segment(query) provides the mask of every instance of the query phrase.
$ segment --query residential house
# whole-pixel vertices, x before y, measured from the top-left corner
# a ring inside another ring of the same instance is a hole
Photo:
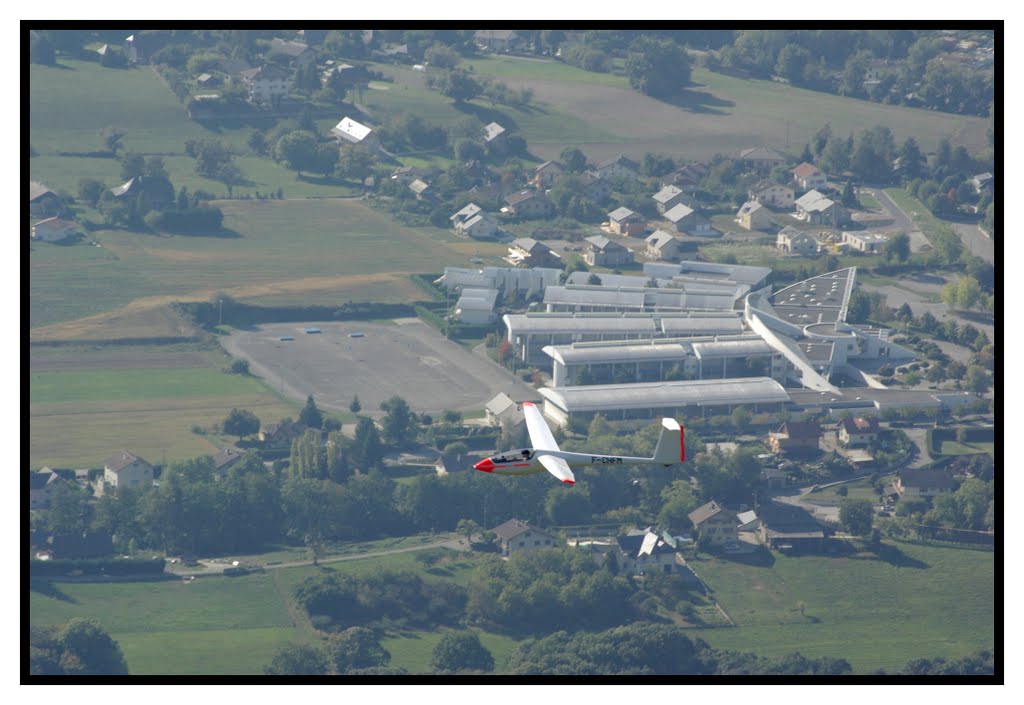
[[[206,88],[211,88],[221,84],[222,80],[219,76],[205,72],[196,77],[196,83],[200,86]]]
[[[994,183],[992,174],[988,172],[985,172],[971,177],[970,182],[977,193],[981,194],[983,191],[992,192]]]
[[[816,190],[811,190],[795,201],[797,216],[811,223],[830,225],[836,225],[846,222],[848,215],[847,211],[838,203]]]
[[[242,83],[248,91],[249,100],[257,104],[270,105],[275,105],[291,92],[291,73],[273,64],[266,64],[259,67],[245,70],[239,74]]]
[[[80,238],[84,236],[84,231],[76,222],[56,217],[52,217],[40,221],[32,226],[31,239],[48,242],[63,242]]]
[[[496,303],[499,292],[494,289],[464,288],[455,307],[455,316],[461,321],[470,325],[486,325],[494,322],[497,318],[495,310]]]
[[[675,185],[667,185],[652,197],[655,201],[659,213],[664,213],[680,203],[681,203],[685,193]]]
[[[696,577],[686,564],[684,558],[679,552],[679,547],[676,539],[668,534],[659,535],[649,527],[645,530],[617,536],[616,543],[618,550],[618,561],[621,570],[631,575],[638,576],[654,573],[679,575],[695,581]]]
[[[560,267],[564,266],[559,255],[555,253],[546,245],[531,238],[521,238],[513,241],[509,246],[509,254],[503,259],[516,267]]]
[[[687,190],[691,190],[699,186],[702,181],[706,178],[710,171],[710,166],[701,163],[685,164],[672,172],[662,177],[660,181],[662,186],[673,185]]]
[[[432,173],[430,170],[411,166],[403,166],[395,169],[390,176],[391,180],[399,181],[407,184],[416,179],[426,179],[430,177]]]
[[[326,86],[333,81],[338,81],[341,86],[348,87],[369,83],[369,75],[365,67],[352,65],[347,63],[342,63],[331,66],[322,72],[321,77],[321,85]]]
[[[507,150],[507,133],[505,128],[496,122],[492,122],[484,127],[484,144],[489,153],[500,155],[504,154]]]
[[[777,248],[780,252],[788,254],[794,254],[806,256],[814,256],[818,253],[819,244],[816,238],[806,233],[791,226],[787,226],[777,234]]]
[[[143,459],[132,454],[125,450],[108,458],[104,462],[103,484],[108,485],[114,489],[151,486],[153,482],[153,466]]]
[[[871,444],[876,440],[880,430],[878,419],[874,417],[864,417],[858,416],[844,418],[837,424],[838,430],[838,439],[842,445],[849,447],[866,446]]]
[[[371,128],[356,121],[346,116],[334,127],[330,131],[341,144],[348,144],[365,146],[375,150],[381,149],[378,135]]]
[[[289,60],[298,65],[309,65],[315,63],[316,58],[314,52],[310,49],[308,45],[300,41],[277,38],[270,39],[270,53],[279,54],[289,57]]]
[[[709,219],[685,204],[679,203],[664,214],[665,218],[675,227],[677,231],[699,236],[713,236],[719,233],[712,226]]]
[[[634,236],[641,236],[646,230],[646,219],[641,215],[625,207],[620,207],[609,213],[608,214],[610,227],[612,231],[621,235]]]
[[[497,222],[493,216],[485,212],[480,212],[472,217],[456,224],[455,231],[478,240],[495,239],[500,235],[501,231]]]
[[[827,188],[827,175],[815,166],[804,161],[792,170],[794,181],[801,191],[807,191]]]
[[[748,201],[742,205],[736,215],[736,219],[741,228],[748,230],[767,230],[773,224],[772,214],[767,208],[757,201]]]
[[[792,207],[794,203],[794,190],[789,186],[783,185],[767,179],[763,179],[748,189],[748,198],[770,208],[787,209]]]
[[[519,35],[513,30],[480,30],[474,33],[474,43],[481,48],[498,52],[507,52],[517,48],[522,41]]]
[[[554,548],[561,545],[560,541],[548,533],[517,519],[510,520],[493,529],[499,540],[502,556],[509,557],[524,552],[549,548]]]
[[[236,448],[228,447],[220,450],[213,456],[214,466],[214,478],[217,480],[223,480],[227,476],[229,472],[244,456],[244,452]]]
[[[416,200],[433,200],[433,195],[430,190],[430,185],[421,179],[415,179],[409,183],[408,188],[415,194]]]
[[[761,523],[755,510],[749,510],[737,514],[737,532],[757,532],[760,528]]]
[[[763,147],[755,147],[741,150],[735,158],[749,168],[759,172],[765,173],[770,171],[775,167],[785,163],[785,158],[775,151],[769,148]]]
[[[578,180],[582,185],[584,195],[596,203],[601,203],[607,200],[612,194],[612,187],[610,183],[595,172],[588,170],[578,175]]]
[[[537,187],[543,189],[549,188],[560,180],[565,173],[565,167],[559,161],[549,160],[537,166],[534,170],[534,175],[531,181]]]
[[[823,549],[826,532],[825,528],[815,520],[812,514],[802,507],[771,501],[758,506],[758,517],[761,523],[757,533],[762,543],[770,549],[800,552],[819,552]]]
[[[898,472],[895,488],[899,496],[929,498],[954,491],[958,488],[958,483],[950,471],[944,468],[936,469],[904,468]]]
[[[35,181],[30,181],[29,188],[29,214],[36,217],[57,215],[64,210],[64,204],[58,195],[43,183]]]
[[[634,256],[632,251],[618,242],[603,236],[592,236],[584,239],[585,243],[583,258],[588,265],[595,266],[606,266],[612,267],[634,263]]]
[[[457,232],[459,229],[459,225],[465,223],[465,222],[483,212],[482,208],[481,208],[474,203],[470,203],[452,215],[449,219],[453,223],[453,227]]]
[[[637,179],[639,175],[640,169],[639,165],[632,160],[622,155],[616,157],[605,161],[597,165],[593,171],[603,178],[616,178]]]
[[[681,259],[684,251],[684,241],[677,237],[665,231],[659,229],[645,239],[646,246],[645,253],[648,257],[658,260],[672,262],[676,262]]]
[[[698,535],[698,540],[709,546],[720,546],[725,543],[737,541],[737,528],[738,524],[736,514],[730,510],[726,509],[713,500],[690,512],[688,516]]]
[[[878,233],[845,232],[844,230],[841,242],[847,245],[850,249],[867,254],[877,254],[882,252],[888,240],[888,236]]]
[[[308,427],[301,423],[288,421],[279,423],[273,423],[261,427],[258,433],[258,439],[266,449],[289,449],[294,440],[302,436]]]
[[[166,179],[141,176],[136,176],[123,184],[109,190],[115,199],[133,201],[141,195],[144,201],[148,207],[158,209],[174,202],[175,196],[171,183]]]
[[[817,450],[822,433],[820,425],[816,422],[787,421],[775,432],[770,433],[768,442],[771,449],[774,453],[783,454],[804,453]]]
[[[789,482],[789,476],[784,470],[777,468],[766,468],[761,470],[760,477],[761,482],[770,489],[778,489],[785,488]]]
[[[68,483],[56,472],[47,466],[30,475],[30,509],[45,509],[49,508],[53,495],[58,487],[64,486]]]
[[[397,63],[412,63],[413,59],[410,55],[407,43],[400,44],[390,43],[384,43],[378,48],[374,48],[371,52],[372,56]]]
[[[529,189],[525,189],[505,197],[505,201],[508,212],[516,216],[524,218],[540,218],[549,217],[554,214],[554,204],[542,193]]]
[[[524,422],[525,418],[517,403],[502,391],[485,405],[485,417],[490,426],[514,427]]]

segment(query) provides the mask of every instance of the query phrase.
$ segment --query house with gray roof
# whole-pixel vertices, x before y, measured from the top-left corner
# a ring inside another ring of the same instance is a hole
[[[484,289],[464,288],[455,307],[455,317],[464,323],[471,325],[482,325],[491,323],[496,320],[495,307],[499,291],[492,289]]]
[[[713,236],[721,234],[712,227],[710,220],[692,208],[683,203],[679,203],[664,213],[665,219],[671,223],[678,232],[701,236]]]
[[[480,30],[474,33],[474,43],[481,48],[492,51],[503,52],[507,52],[517,48],[522,41],[521,37],[513,30],[501,29],[497,30]]]
[[[226,447],[221,449],[213,456],[214,466],[214,478],[217,480],[222,480],[227,477],[229,472],[245,455],[244,451],[231,447]]]
[[[717,547],[729,542],[737,542],[738,521],[736,513],[725,508],[713,500],[689,513],[688,517],[693,525],[700,542],[712,547]]]
[[[66,481],[56,472],[47,466],[29,475],[30,481],[29,485],[30,493],[30,509],[45,509],[49,508],[53,495],[58,487],[67,485]]]
[[[566,172],[565,167],[559,162],[555,160],[550,160],[542,163],[535,168],[532,183],[538,187],[544,189],[549,188],[560,180]]]
[[[270,53],[280,54],[286,56],[293,62],[304,65],[308,65],[315,62],[315,53],[310,49],[308,45],[302,42],[294,40],[288,40],[280,38],[274,38],[270,40]]]
[[[612,267],[634,263],[634,256],[631,250],[618,242],[604,236],[593,236],[583,239],[586,243],[583,256],[588,265],[595,266],[608,266]]]
[[[614,158],[606,160],[597,165],[593,170],[599,175],[604,178],[618,178],[635,179],[639,177],[640,167],[636,162],[620,154]]]
[[[776,244],[777,248],[781,253],[808,256],[814,256],[818,253],[819,245],[818,240],[811,235],[805,232],[791,226],[787,226],[778,232]]]
[[[346,116],[334,127],[329,132],[342,144],[363,145],[375,150],[380,148],[379,138],[373,129]]]
[[[543,193],[530,189],[525,189],[505,197],[506,209],[511,214],[527,219],[548,217],[554,214],[555,206]]]
[[[654,573],[681,576],[696,583],[696,577],[686,564],[685,560],[679,551],[680,547],[676,538],[666,533],[660,535],[650,527],[642,531],[616,536],[616,544],[619,553],[618,558],[620,568],[632,575],[641,576]]]
[[[507,132],[505,128],[496,122],[491,122],[484,127],[484,142],[485,146],[488,151],[499,155],[504,154],[507,149]]]
[[[485,405],[485,417],[491,426],[515,427],[524,422],[525,418],[518,404],[502,391]]]
[[[64,209],[64,205],[58,195],[46,185],[37,181],[29,181],[29,212],[31,216],[37,216],[56,215]]]
[[[680,203],[681,203],[685,195],[683,190],[674,185],[666,185],[652,197],[656,204],[657,209],[659,213],[664,213]]]
[[[56,217],[52,217],[40,221],[33,225],[31,231],[31,239],[40,241],[56,243],[61,242],[67,242],[82,238],[85,233],[84,229],[74,221]]]
[[[625,207],[620,207],[609,213],[608,212],[610,230],[621,235],[632,236],[638,236],[643,234],[646,230],[646,219],[641,215]]]
[[[648,257],[655,259],[672,262],[679,260],[681,255],[683,241],[671,234],[659,229],[645,239],[646,246],[645,253]]]
[[[806,220],[810,223],[830,225],[845,223],[849,217],[847,211],[838,203],[816,190],[811,190],[795,201],[797,217]]]
[[[558,266],[562,264],[560,255],[552,251],[547,245],[532,238],[519,238],[509,244],[509,254],[502,259],[517,267],[547,267]]]
[[[785,158],[773,149],[763,147],[758,147],[743,149],[737,155],[736,159],[752,169],[761,172],[767,172],[776,166],[785,163]]]
[[[153,466],[142,458],[124,450],[104,460],[104,469],[103,482],[100,486],[107,485],[115,489],[126,487],[147,487],[153,484]]]
[[[507,558],[523,552],[559,547],[563,544],[551,534],[541,529],[530,525],[526,522],[514,518],[492,529],[498,538],[502,555]]]
[[[764,206],[775,208],[789,208],[793,206],[794,200],[794,191],[791,186],[780,184],[769,179],[764,179],[751,186],[748,190],[748,198]]]
[[[736,215],[736,220],[741,228],[748,230],[767,230],[773,223],[771,212],[759,202],[755,201],[748,201],[741,206]]]

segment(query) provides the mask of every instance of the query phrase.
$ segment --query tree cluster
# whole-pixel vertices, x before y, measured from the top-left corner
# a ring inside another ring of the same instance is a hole
[[[61,627],[31,627],[29,637],[29,674],[34,675],[76,675],[80,676],[97,675],[128,675],[128,668],[120,647],[104,628],[94,619],[74,618]]]

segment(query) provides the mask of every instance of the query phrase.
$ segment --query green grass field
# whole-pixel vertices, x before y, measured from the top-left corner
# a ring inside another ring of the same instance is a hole
[[[751,651],[771,657],[794,651],[813,657],[828,656],[846,658],[858,674],[881,668],[893,673],[913,658],[958,657],[995,644],[994,555],[990,552],[885,541],[885,561],[867,557],[835,558],[812,556],[791,557],[773,553],[772,567],[759,567],[721,559],[695,562],[694,567],[738,626],[734,629],[700,630],[696,633],[714,647]],[[799,613],[799,602],[805,603],[804,617]]]
[[[878,502],[878,496],[874,491],[869,479],[866,478],[838,486],[826,488],[802,497],[803,502],[820,505],[829,505],[836,506],[840,504],[843,499],[868,499],[874,502]],[[886,484],[895,480],[896,474],[882,476],[881,481]],[[845,487],[847,492],[845,497],[838,493],[839,487]]]
[[[231,361],[223,352],[181,345],[99,348],[32,348],[30,356],[30,444],[29,467],[99,467],[103,460],[124,447],[154,463],[183,460],[212,452],[238,439],[196,434],[191,429],[197,425],[207,429],[225,419],[232,408],[248,409],[267,423],[298,414],[298,405],[287,402],[257,379],[223,372]]]

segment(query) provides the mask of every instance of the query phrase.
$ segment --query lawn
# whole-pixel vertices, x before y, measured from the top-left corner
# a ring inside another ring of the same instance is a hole
[[[225,215],[225,227],[239,237],[164,237],[127,231],[101,230],[92,234],[104,247],[35,245],[30,250],[30,319],[32,328],[108,311],[140,299],[165,304],[175,300],[208,300],[220,291],[251,302],[305,304],[356,301],[407,302],[421,297],[407,277],[410,273],[443,271],[445,266],[467,264],[470,257],[503,251],[501,245],[460,239],[449,231],[430,227],[410,228],[395,222],[389,214],[357,200],[316,199],[273,201],[217,201]]]
[[[866,478],[832,487],[825,488],[817,492],[811,493],[803,497],[802,501],[813,504],[822,505],[838,506],[844,499],[868,499],[875,503],[879,500],[878,496],[874,491],[870,479]],[[881,476],[880,481],[887,485],[896,479],[896,474]],[[846,487],[847,496],[840,495],[838,490]]]
[[[230,359],[220,351],[180,345],[64,349],[32,348],[30,355],[29,394],[29,467],[98,467],[105,458],[123,447],[153,463],[182,460],[213,452],[238,439],[194,434],[193,426],[208,429],[224,420],[233,407],[248,409],[266,423],[297,414],[298,406],[286,401],[256,378],[224,373]]]
[[[430,663],[433,650],[441,639],[443,632],[412,631],[386,638],[381,641],[382,646],[390,652],[392,657],[389,666],[403,668],[412,674],[431,673]],[[509,637],[484,631],[472,630],[479,638],[482,646],[494,656],[495,671],[501,671],[517,642]]]
[[[912,658],[958,657],[982,648],[992,648],[995,642],[995,604],[994,555],[990,552],[885,541],[881,559],[867,555],[850,558],[815,556],[790,557],[773,552],[771,566],[759,566],[721,559],[695,562],[694,566],[738,628],[699,631],[695,633],[715,647],[751,651],[768,656],[778,656],[795,650],[812,657],[827,656],[846,658],[858,674],[881,668],[894,672]]]

